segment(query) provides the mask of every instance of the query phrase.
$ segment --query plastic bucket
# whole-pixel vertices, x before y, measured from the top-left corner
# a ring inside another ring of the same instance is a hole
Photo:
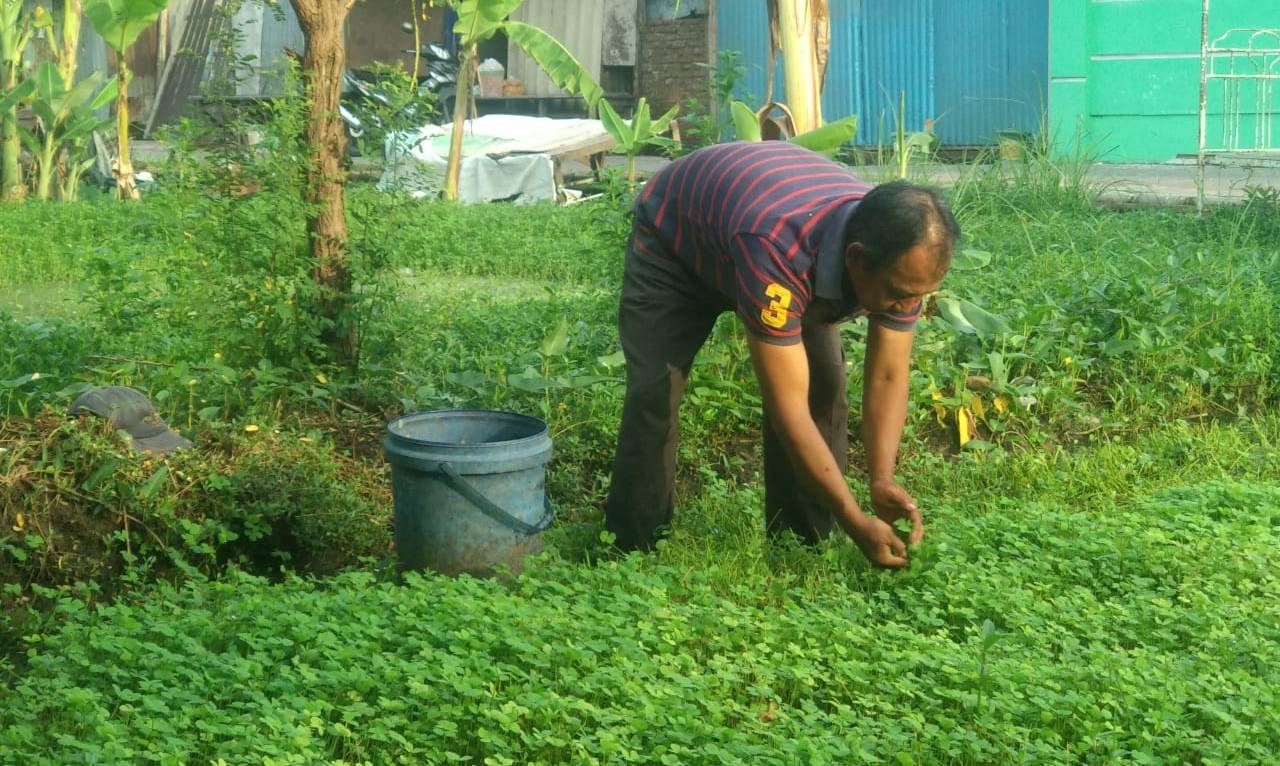
[[[524,557],[541,549],[541,533],[555,517],[545,493],[545,465],[551,456],[552,444],[545,421],[533,417],[508,412],[484,410],[439,410],[406,415],[391,421],[382,444],[391,468],[395,515],[395,542],[402,569],[429,569],[446,574],[489,574],[498,563],[519,572]]]

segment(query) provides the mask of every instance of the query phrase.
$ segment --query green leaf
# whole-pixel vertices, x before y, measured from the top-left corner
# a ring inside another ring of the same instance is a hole
[[[76,382],[66,386],[54,394],[55,397],[69,399],[93,388],[93,384],[85,382]]]
[[[623,350],[619,350],[610,355],[597,357],[597,362],[608,369],[616,368],[622,366],[625,362],[625,354]]]
[[[598,104],[600,120],[606,130],[617,143],[617,150],[629,154],[634,143],[629,126],[618,114],[606,99],[602,99]]]
[[[0,113],[6,112],[28,97],[36,89],[36,82],[32,79],[27,79],[20,83],[12,90],[0,97]]]
[[[99,467],[84,481],[80,488],[86,493],[91,492],[105,479],[113,474],[119,461],[111,457]]]
[[[989,264],[992,259],[992,254],[989,252],[975,249],[965,248],[953,256],[951,268],[958,271],[965,271],[981,269]]]
[[[169,472],[167,466],[161,465],[143,485],[140,490],[140,496],[143,498],[149,498],[153,496],[161,486],[167,477]]]
[[[988,335],[1011,331],[1005,320],[990,313],[969,301],[953,297],[938,297],[937,302],[940,315],[956,330],[963,333]]]
[[[82,111],[87,108],[93,99],[95,91],[99,86],[103,78],[102,72],[95,72],[74,85],[66,94],[61,103],[61,107],[58,111],[64,121],[72,113],[78,110]]]
[[[467,46],[481,43],[491,38],[503,25],[509,15],[520,5],[523,0],[463,0],[456,6],[457,18],[454,28],[454,33],[460,36],[462,45]]]
[[[656,137],[666,132],[669,128],[671,123],[679,112],[679,107],[677,104],[652,123],[651,134]]]
[[[493,381],[488,376],[481,372],[477,371],[466,371],[459,373],[449,373],[445,375],[446,381],[453,384],[463,386],[478,392]]]
[[[990,369],[992,382],[994,390],[998,392],[1002,391],[1008,386],[1008,374],[1003,355],[997,352],[990,352],[988,355],[988,361]]]
[[[60,103],[66,95],[67,91],[61,74],[53,63],[45,61],[37,69],[33,78],[36,84],[36,96],[31,103],[32,110],[45,125],[45,130],[52,130],[54,126],[59,120]]]
[[[0,380],[0,388],[9,389],[16,389],[42,378],[41,373],[29,373],[6,380]]]
[[[92,101],[89,105],[89,109],[95,111],[110,103],[115,100],[118,94],[120,84],[118,76],[114,76],[104,84],[102,89]]]
[[[512,387],[531,393],[540,393],[554,386],[554,382],[540,375],[533,367],[528,367],[516,374],[508,376],[507,383]]]
[[[553,333],[543,340],[540,349],[541,354],[545,357],[554,357],[561,356],[566,352],[568,343],[568,319],[562,319]]]
[[[642,141],[649,137],[651,126],[650,111],[646,98],[642,97],[638,101],[631,122],[631,132],[636,141]]]
[[[744,103],[740,101],[733,101],[730,107],[736,135],[739,140],[755,142],[761,141],[761,131],[759,121],[754,111]]]
[[[594,108],[603,97],[603,91],[579,61],[557,40],[542,29],[519,22],[508,22],[503,26],[510,41],[514,42],[533,59],[555,84],[572,94],[581,95],[590,107]]]
[[[97,0],[85,7],[84,14],[97,33],[118,53],[124,53],[136,40],[140,34],[157,20],[160,14],[168,4],[170,0]]]
[[[814,130],[798,135],[790,139],[790,143],[798,145],[819,153],[828,153],[833,152],[846,143],[852,140],[857,132],[857,115],[852,115],[827,124]]]

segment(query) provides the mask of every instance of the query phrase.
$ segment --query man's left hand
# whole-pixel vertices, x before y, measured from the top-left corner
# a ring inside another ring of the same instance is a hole
[[[896,520],[904,520],[910,522],[913,528],[907,541],[914,546],[922,540],[925,530],[921,514],[913,498],[894,481],[876,481],[871,484],[870,489],[871,502],[877,517],[892,525]]]

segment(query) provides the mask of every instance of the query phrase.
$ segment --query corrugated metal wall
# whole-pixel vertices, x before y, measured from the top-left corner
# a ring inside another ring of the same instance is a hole
[[[1000,130],[1038,131],[1045,104],[1048,64],[1048,0],[831,0],[832,51],[823,98],[824,118],[831,119],[857,113],[860,125],[857,143],[869,145],[892,139],[899,91],[905,92],[907,130],[921,130],[926,119],[936,119],[935,130],[947,145],[979,145],[991,142]],[[749,73],[740,83],[739,94],[758,104],[764,93],[768,27],[765,0],[720,0],[717,5],[717,48],[740,51]],[[775,88],[781,96],[780,64],[775,71]]]
[[[866,0],[855,4],[863,8],[865,97],[862,103],[860,139],[868,143],[888,143],[894,136],[900,92],[905,98],[905,130],[912,131],[923,128],[925,120],[934,117],[935,27],[934,0]],[[845,113],[830,117],[843,117]]]
[[[287,47],[300,54],[305,50],[305,43],[295,9],[288,0],[280,0],[267,8],[262,27],[260,56],[258,60],[261,66],[260,95],[280,95],[283,91],[282,75],[287,65],[287,58],[284,52]],[[412,47],[411,42],[407,47]]]
[[[937,58],[935,104],[940,127],[949,142],[982,143],[1001,130],[1038,131],[1047,106],[1048,74],[1048,3],[1019,0],[991,0],[956,3],[937,0],[937,29],[946,31],[935,36]]]
[[[604,10],[603,2],[576,0],[527,0],[512,14],[511,19],[536,26],[548,32],[565,46],[596,80],[600,81]],[[551,96],[564,94],[518,46],[510,44],[508,48],[508,77],[519,79],[525,84],[525,91],[527,95]]]

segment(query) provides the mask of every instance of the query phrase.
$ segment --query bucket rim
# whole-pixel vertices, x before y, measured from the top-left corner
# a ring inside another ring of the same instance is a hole
[[[432,447],[459,447],[457,442],[438,441],[416,438],[396,431],[395,426],[405,420],[435,415],[501,415],[513,419],[525,421],[537,427],[536,431],[528,436],[506,440],[469,443],[464,446],[471,449],[498,448],[529,443],[546,437],[550,431],[546,421],[531,415],[504,410],[472,408],[460,409],[436,409],[403,414],[388,422],[386,428],[389,437],[413,445]]]

